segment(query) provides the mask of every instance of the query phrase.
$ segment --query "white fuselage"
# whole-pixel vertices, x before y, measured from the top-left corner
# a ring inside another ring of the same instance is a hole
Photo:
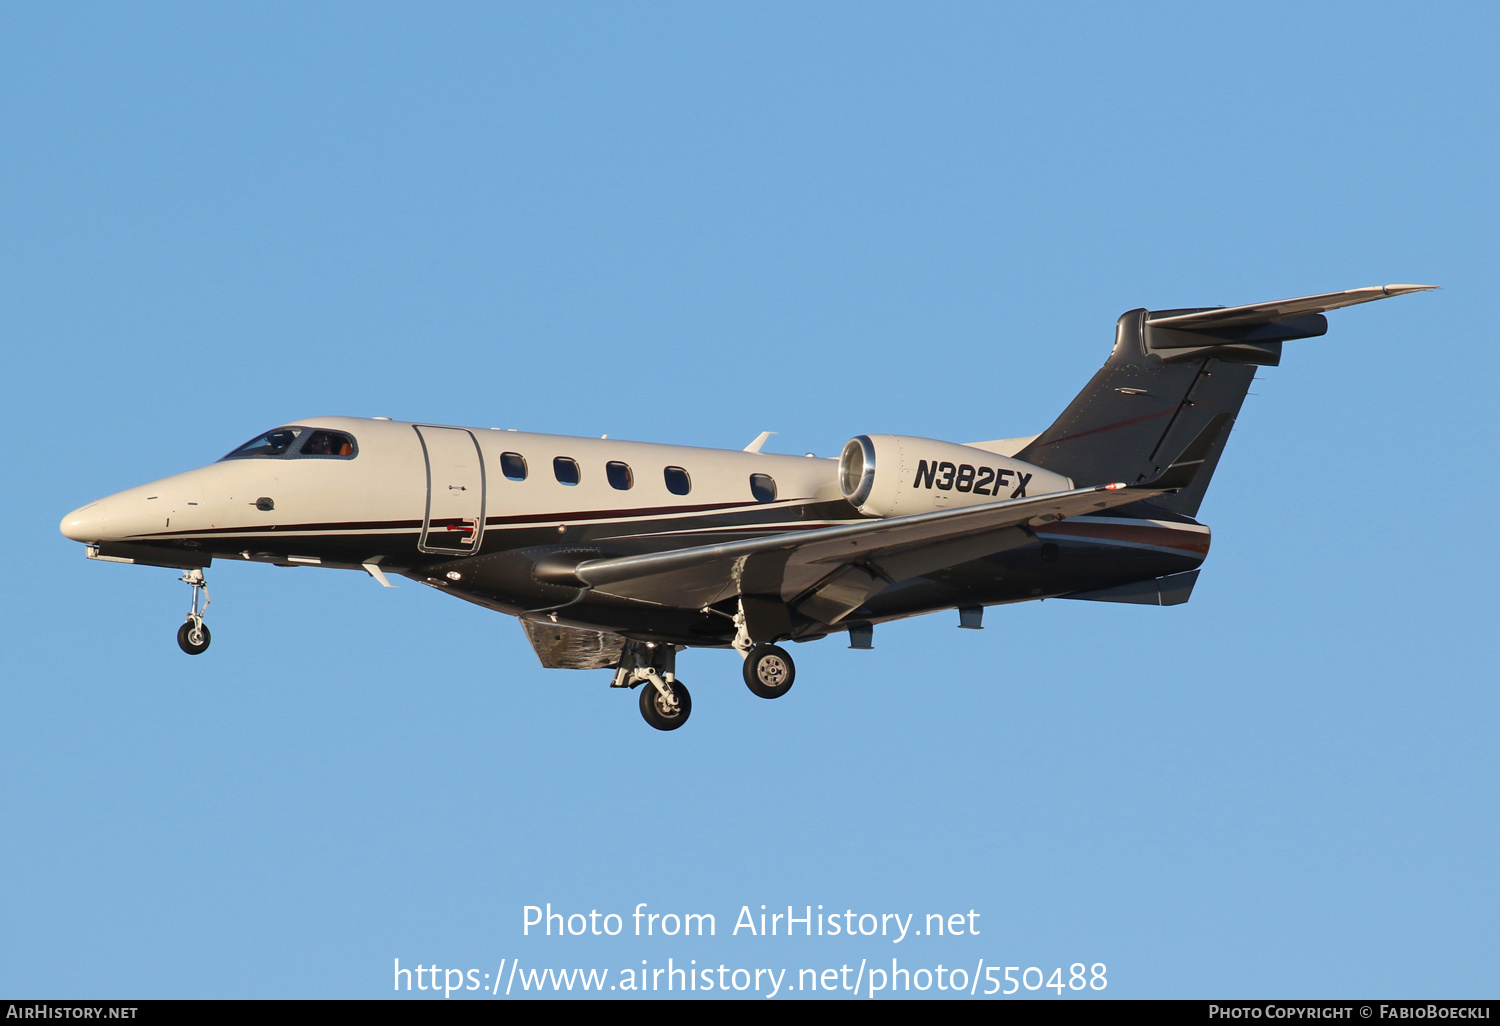
[[[909,510],[857,510],[841,487],[839,460],[348,417],[319,417],[272,429],[213,464],[108,496],[66,515],[60,529],[98,559],[189,569],[188,580],[216,559],[365,570],[382,583],[397,574],[500,612],[638,639],[690,646],[729,644],[742,594],[782,609],[775,636],[819,637],[851,617],[872,623],[957,606],[980,606],[1083,591],[1193,569],[1207,551],[1207,531],[1194,523],[1075,521],[1042,538],[1039,533],[949,538],[928,574],[887,556],[880,565],[843,567],[837,546],[790,572],[782,564],[819,528],[876,520]],[[875,473],[914,476],[907,501],[914,515],[1018,497],[980,492],[981,468],[1022,494],[1027,485],[1051,492],[1069,482],[994,451],[919,439],[896,440],[927,460],[892,459],[875,436]],[[573,574],[578,565],[688,550],[703,554],[656,583],[588,585]],[[801,541],[718,566],[715,548],[786,534]]]
[[[706,510],[787,507],[786,527],[814,526],[789,508],[841,500],[833,460],[682,446],[342,417],[318,417],[292,422],[296,427],[344,432],[355,440],[356,452],[350,458],[278,456],[227,459],[111,495],[67,514],[60,528],[67,537],[84,542],[196,543],[217,554],[255,553],[261,558],[279,555],[278,539],[356,539],[368,536],[376,546],[357,561],[384,558],[387,565],[400,565],[410,553],[462,554],[491,549],[484,539],[516,527],[621,525],[621,537],[630,537],[630,522],[690,517]],[[775,500],[754,493],[752,474],[773,482]],[[515,458],[524,459],[525,479],[514,480]],[[385,552],[399,536],[408,539],[399,552]],[[672,534],[657,523],[654,535]]]

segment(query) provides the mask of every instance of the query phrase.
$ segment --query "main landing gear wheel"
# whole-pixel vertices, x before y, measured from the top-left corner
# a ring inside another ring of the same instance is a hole
[[[658,730],[667,731],[676,729],[686,723],[691,711],[691,695],[679,679],[669,685],[676,701],[674,706],[666,701],[653,683],[647,681],[640,686],[640,710],[647,723]]]
[[[200,621],[190,620],[181,625],[177,632],[177,643],[184,652],[191,655],[201,654],[210,646],[211,636],[208,626]]]
[[[743,668],[744,678],[750,691],[760,698],[773,699],[785,694],[793,685],[795,677],[795,667],[791,656],[780,647],[768,644],[760,644],[751,649],[745,659]]]

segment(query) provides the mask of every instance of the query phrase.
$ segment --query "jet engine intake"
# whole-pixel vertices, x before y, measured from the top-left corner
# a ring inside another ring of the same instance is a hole
[[[884,517],[900,516],[1072,489],[1072,480],[1031,464],[972,446],[911,436],[860,435],[847,442],[839,461],[839,485],[844,498],[866,515]]]

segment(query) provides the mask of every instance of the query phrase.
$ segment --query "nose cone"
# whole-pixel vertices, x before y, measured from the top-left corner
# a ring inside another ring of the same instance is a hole
[[[164,533],[175,534],[211,527],[215,510],[222,511],[223,505],[217,499],[220,472],[214,464],[207,467],[145,484],[106,496],[67,514],[59,524],[61,533],[69,539],[85,543],[159,540]]]
[[[79,508],[67,514],[60,523],[60,531],[66,537],[75,541],[88,543],[103,540],[106,536],[105,528],[108,511],[106,506],[99,501]]]

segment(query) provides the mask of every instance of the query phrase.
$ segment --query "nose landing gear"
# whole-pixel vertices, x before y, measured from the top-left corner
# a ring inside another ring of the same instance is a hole
[[[193,592],[192,605],[184,623],[177,630],[177,642],[182,651],[191,655],[201,654],[208,648],[211,640],[211,634],[204,621],[204,616],[210,601],[205,578],[201,569],[186,570],[180,580],[191,585]],[[200,596],[202,604],[200,609]]]

